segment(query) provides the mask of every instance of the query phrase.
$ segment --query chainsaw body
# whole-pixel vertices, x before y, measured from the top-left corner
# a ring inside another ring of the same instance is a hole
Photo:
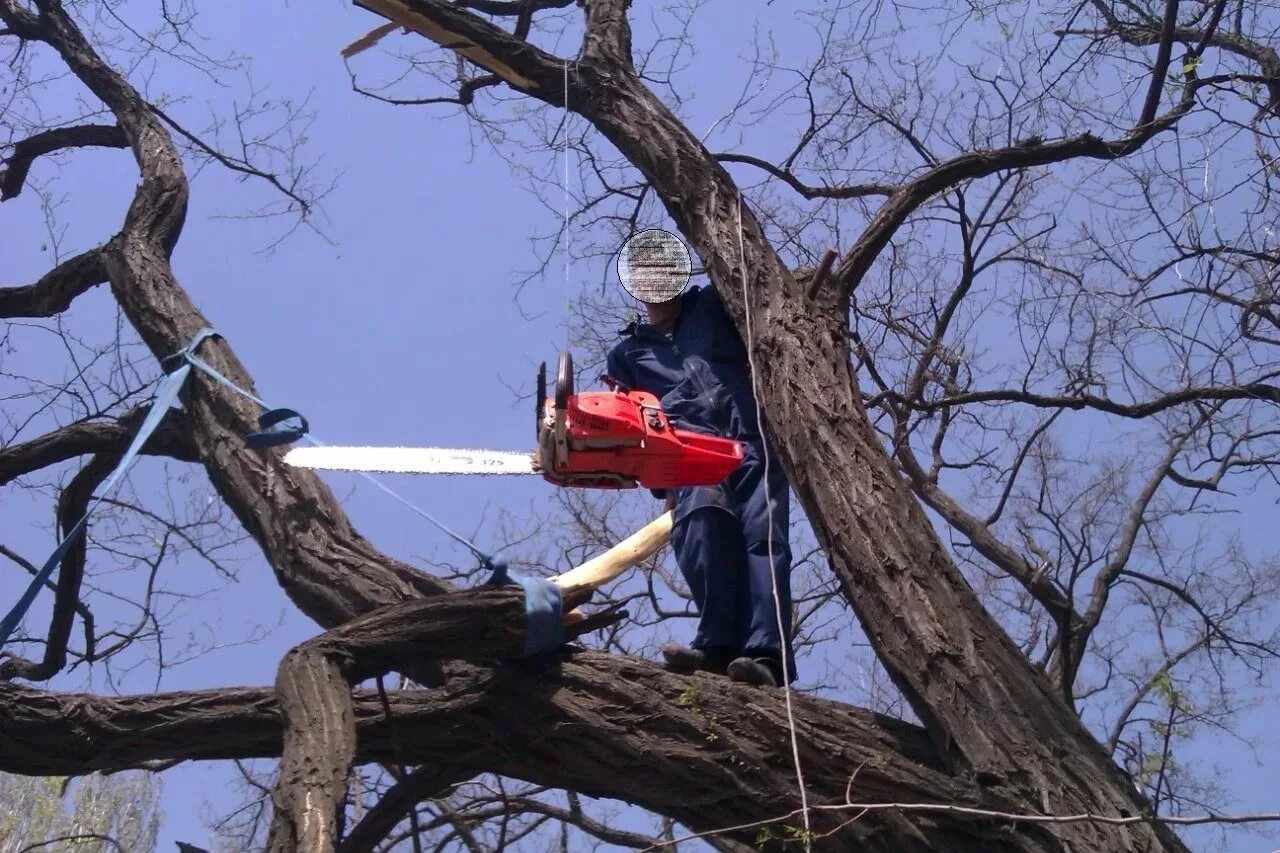
[[[650,393],[624,388],[608,377],[600,377],[611,385],[611,390],[574,393],[572,360],[566,351],[559,358],[553,398],[546,395],[546,363],[539,370],[537,386],[537,466],[543,477],[554,484],[583,488],[643,488],[655,489],[718,484],[742,463],[743,453],[741,442],[672,427],[657,398]]]

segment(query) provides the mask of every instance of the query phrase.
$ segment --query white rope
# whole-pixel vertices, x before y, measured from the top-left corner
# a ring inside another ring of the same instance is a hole
[[[737,221],[742,291],[747,339],[746,344],[758,431],[762,438],[761,445],[764,467],[763,475],[767,513],[767,550],[770,567],[770,575],[781,648],[780,655],[783,674],[783,685],[792,753],[799,790],[804,830],[804,843],[806,851],[811,850],[812,834],[806,788],[801,763],[790,686],[791,677],[787,649],[789,644],[785,629],[777,577],[774,567],[773,532],[774,506],[769,491],[770,456],[763,421],[753,347],[753,328],[752,323],[742,216],[742,198],[739,192],[737,199]]]

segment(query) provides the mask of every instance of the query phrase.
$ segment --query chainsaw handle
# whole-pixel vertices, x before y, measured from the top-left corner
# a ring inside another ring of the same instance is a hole
[[[555,409],[560,410],[566,410],[569,397],[573,395],[574,374],[571,354],[567,350],[561,352],[558,359],[555,392]]]
[[[547,396],[546,391],[547,366],[545,361],[540,364],[536,379],[536,401],[535,436],[541,428],[545,411],[545,405]]]

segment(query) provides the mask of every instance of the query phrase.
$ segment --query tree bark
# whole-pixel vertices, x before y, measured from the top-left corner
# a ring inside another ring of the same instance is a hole
[[[284,728],[283,749],[277,784],[273,790],[274,812],[267,845],[268,853],[333,853],[338,840],[337,819],[357,746],[351,687],[360,681],[382,675],[395,666],[410,672],[425,660],[436,658],[486,659],[519,657],[525,641],[525,606],[523,589],[496,588],[466,591],[382,608],[300,645],[285,655],[279,667],[276,684]]]
[[[136,408],[113,420],[82,421],[65,426],[28,441],[0,449],[0,487],[18,477],[84,454],[110,452],[124,453],[146,413],[146,408]],[[196,446],[189,433],[185,414],[178,410],[170,410],[140,452],[147,455],[161,455],[188,462],[198,461]]]
[[[390,692],[391,721],[373,690],[352,693],[357,763],[396,763],[470,773],[487,771],[543,785],[623,800],[674,818],[696,831],[713,830],[794,813],[799,804],[787,743],[789,738],[783,693],[738,685],[715,675],[678,676],[646,660],[576,650],[549,663],[510,662],[489,666],[454,665],[441,689]],[[9,684],[0,687],[0,770],[35,775],[60,775],[125,769],[153,761],[272,757],[282,754],[283,726],[279,700],[271,688],[242,688],[124,697],[49,693]],[[839,703],[799,694],[791,697],[813,804],[841,804],[848,793],[857,801],[954,803],[998,810],[1013,805],[995,790],[949,772],[921,728]],[[1049,831],[951,815],[869,814],[831,838],[833,849],[902,850],[1062,850]],[[832,829],[854,814],[815,814],[815,829]],[[757,829],[732,834],[749,844]]]

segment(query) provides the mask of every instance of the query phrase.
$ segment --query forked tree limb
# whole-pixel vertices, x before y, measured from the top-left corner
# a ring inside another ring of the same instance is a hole
[[[523,589],[491,586],[384,607],[305,642],[287,653],[279,666],[276,687],[284,729],[283,745],[278,780],[271,796],[275,806],[268,844],[270,853],[333,853],[338,842],[336,820],[357,748],[352,686],[395,669],[412,672],[429,660],[467,660],[477,662],[521,657],[525,646],[527,619]],[[568,594],[567,603],[584,600],[590,590],[580,585]],[[573,624],[566,628],[567,637],[576,635]]]

